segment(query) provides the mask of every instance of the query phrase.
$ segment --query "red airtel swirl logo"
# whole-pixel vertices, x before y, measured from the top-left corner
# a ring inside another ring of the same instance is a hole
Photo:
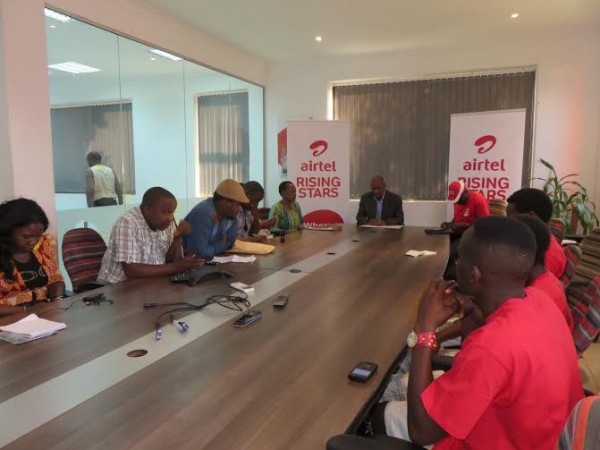
[[[486,153],[492,149],[495,145],[497,140],[495,136],[491,135],[485,135],[475,140],[474,145],[478,147],[477,151],[479,155]]]
[[[327,141],[323,140],[317,140],[312,143],[309,146],[312,151],[312,153],[313,157],[317,157],[321,155],[327,150],[328,146],[328,145]]]

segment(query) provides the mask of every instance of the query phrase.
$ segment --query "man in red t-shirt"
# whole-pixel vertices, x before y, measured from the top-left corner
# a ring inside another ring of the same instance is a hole
[[[553,210],[552,202],[546,193],[541,190],[533,188],[523,188],[513,193],[507,200],[507,216],[518,213],[524,213],[533,214],[540,218],[544,223],[548,223],[552,216]],[[549,247],[546,253],[545,260],[545,266],[547,270],[559,278],[563,275],[567,260],[566,256],[557,238],[552,234]]]
[[[550,272],[545,268],[545,256],[551,241],[551,233],[547,226],[537,216],[530,214],[517,214],[511,216],[511,219],[521,221],[530,228],[536,238],[537,245],[534,265],[529,280],[529,288],[539,289],[547,295],[559,309],[565,318],[570,331],[574,329],[574,324],[571,311],[568,304],[563,284]]]
[[[413,348],[407,402],[389,402],[384,409],[385,426],[388,434],[408,438],[402,432],[407,431],[412,441],[422,445],[435,444],[434,450],[463,448],[548,450],[553,448],[572,408],[583,395],[575,348],[565,320],[546,295],[537,290],[525,288],[534,260],[536,245],[534,235],[523,223],[498,216],[491,216],[477,221],[465,232],[459,249],[458,274],[458,295],[447,281],[432,281],[422,296],[414,329],[409,336],[408,345]],[[464,340],[462,348],[450,370],[436,380],[432,379],[431,357],[437,348],[435,330],[457,311],[462,317],[471,313],[478,307],[485,318],[485,324],[471,332]]]
[[[450,241],[451,242],[448,261],[444,276],[445,279],[455,279],[455,263],[458,251],[458,246],[462,235],[467,228],[480,217],[484,217],[489,215],[489,208],[488,201],[479,192],[466,190],[465,183],[461,180],[451,182],[448,189],[447,201],[454,203],[454,219],[450,222],[445,222],[441,224],[441,228],[451,230]]]

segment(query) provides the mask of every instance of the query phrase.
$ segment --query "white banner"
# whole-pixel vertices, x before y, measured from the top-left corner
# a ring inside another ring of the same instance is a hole
[[[296,201],[300,204],[306,225],[320,224],[343,223],[346,216],[350,196],[349,183],[350,172],[349,167],[349,154],[350,130],[348,122],[332,121],[314,121],[289,121],[287,135],[287,165],[288,179],[294,183],[297,189],[297,197]]]
[[[522,187],[522,170],[526,113],[524,109],[496,111],[451,115],[451,121],[449,163],[449,182],[456,180],[464,180],[467,189],[478,191],[488,199],[497,198],[505,199],[513,192]]]

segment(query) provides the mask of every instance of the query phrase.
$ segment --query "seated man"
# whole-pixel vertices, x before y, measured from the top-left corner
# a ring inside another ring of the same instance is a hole
[[[184,219],[192,225],[191,233],[183,239],[186,252],[192,252],[208,261],[216,255],[224,252],[232,247],[237,237],[237,217],[241,204],[245,204],[250,202],[241,185],[236,180],[226,179],[217,186],[212,198],[208,198],[195,206]]]
[[[513,193],[507,200],[507,216],[518,213],[523,213],[534,214],[546,224],[551,220],[553,209],[552,203],[548,195],[541,190],[533,188],[523,188]],[[550,244],[545,257],[545,268],[559,279],[565,270],[567,259],[559,241],[554,235],[551,235]]]
[[[536,239],[524,224],[501,217],[492,216],[478,220],[465,233],[459,249],[458,272],[458,293],[448,290],[449,282],[433,280],[422,296],[414,329],[407,342],[413,349],[407,402],[389,402],[384,409],[384,421],[387,434],[411,440],[421,445],[435,444],[434,449],[459,448],[504,449],[553,449],[572,408],[583,395],[582,385],[575,350],[569,330],[560,312],[542,292],[525,288],[534,260]],[[472,331],[467,337],[451,369],[436,380],[432,379],[431,358],[437,346],[434,330],[456,312],[464,316],[469,314],[477,306],[485,316],[485,324]]]
[[[373,225],[400,225],[404,224],[404,216],[402,206],[402,200],[400,196],[385,189],[386,185],[383,176],[377,175],[371,179],[371,191],[363,194],[360,199],[358,212],[356,216],[357,224],[362,225],[366,224]]]
[[[160,187],[153,187],[145,192],[141,205],[128,211],[119,218],[112,229],[108,247],[104,256],[98,279],[103,282],[112,283],[120,282],[129,278],[152,277],[172,274],[201,266],[205,262],[192,255],[183,257],[182,250],[182,237],[190,232],[190,225],[182,220],[177,228],[173,214],[178,204],[172,193]]]
[[[450,237],[451,244],[448,262],[444,277],[446,279],[456,279],[455,264],[460,238],[466,229],[480,217],[489,216],[489,208],[488,201],[479,192],[466,189],[463,181],[459,180],[449,184],[447,201],[454,203],[454,216],[452,222],[445,222],[441,224],[441,228],[453,231]]]
[[[260,229],[268,229],[275,225],[276,219],[271,219],[261,223],[258,211],[258,204],[264,199],[264,190],[261,184],[255,181],[250,181],[242,184],[244,191],[250,202],[242,204],[239,212],[237,216],[237,239],[253,242],[266,243],[267,239],[265,235],[259,235]]]
[[[459,236],[476,220],[481,217],[489,216],[489,207],[487,199],[477,191],[473,191],[466,189],[463,181],[459,180],[449,184],[447,201],[454,203],[454,216],[452,222],[445,222],[441,224],[441,228],[450,229],[455,234]]]
[[[529,288],[538,289],[546,293],[562,313],[571,331],[573,330],[574,324],[571,311],[568,304],[563,284],[550,272],[545,268],[545,255],[548,249],[551,238],[551,234],[547,226],[537,216],[530,214],[516,214],[511,216],[511,220],[519,220],[530,228],[536,238],[536,242],[537,246],[534,265],[528,281]]]

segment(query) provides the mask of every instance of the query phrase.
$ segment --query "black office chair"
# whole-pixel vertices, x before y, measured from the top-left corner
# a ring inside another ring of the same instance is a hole
[[[332,437],[327,443],[327,450],[424,450],[424,448],[413,443],[396,438],[384,435],[376,435],[370,438],[359,436],[346,434]]]

